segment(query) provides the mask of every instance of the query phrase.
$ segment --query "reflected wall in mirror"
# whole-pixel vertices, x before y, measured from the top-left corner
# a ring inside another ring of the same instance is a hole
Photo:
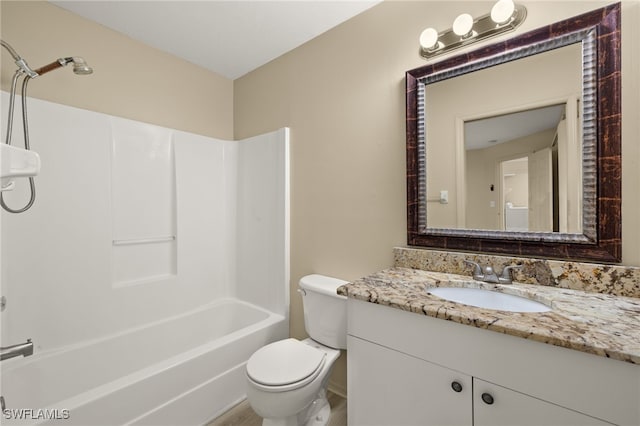
[[[407,72],[407,139],[408,241],[410,245],[614,262],[621,259],[620,200],[620,6],[616,4],[463,55]]]
[[[427,215],[430,228],[457,228],[520,231],[563,232],[581,232],[581,146],[578,142],[582,126],[580,102],[582,94],[582,44],[576,43],[561,48],[425,85],[425,120],[439,125],[426,125],[426,141],[453,140],[454,144],[427,143],[426,148]],[[521,166],[520,172],[505,179],[500,169],[503,162],[523,157],[529,165],[537,164],[525,173]],[[573,212],[576,219],[570,228],[558,222],[559,210]],[[574,188],[567,188],[568,170],[580,172],[570,182],[576,184]],[[523,218],[526,213],[528,223],[510,223],[513,215]],[[447,191],[449,198],[447,203],[440,202],[439,191]]]

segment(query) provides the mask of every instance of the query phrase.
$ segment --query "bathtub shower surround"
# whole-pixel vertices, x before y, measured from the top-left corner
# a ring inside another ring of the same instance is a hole
[[[225,141],[29,98],[29,112],[35,124],[30,128],[32,144],[41,156],[42,166],[38,181],[38,198],[33,208],[21,215],[2,214],[2,295],[8,300],[2,315],[2,347],[31,337],[35,345],[34,356],[2,362],[2,392],[8,408],[70,409],[70,418],[63,424],[203,424],[244,397],[244,364],[256,349],[288,335],[289,241],[288,128],[240,141]],[[29,195],[25,183],[17,181],[17,188],[6,196],[7,202],[19,204]],[[2,92],[4,106],[9,96]]]
[[[393,249],[395,266],[438,272],[466,275],[470,275],[471,269],[463,260],[471,260],[484,265],[491,265],[500,272],[504,266],[518,264],[524,265],[522,269],[513,271],[513,280],[520,283],[533,284],[621,296],[640,298],[640,267],[613,265],[556,260],[527,258],[470,253],[454,252],[397,247]]]

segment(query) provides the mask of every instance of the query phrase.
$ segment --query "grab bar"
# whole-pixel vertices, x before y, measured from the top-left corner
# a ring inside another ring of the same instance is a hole
[[[31,339],[27,339],[27,342],[25,343],[4,347],[0,347],[0,361],[20,356],[28,356],[33,355],[33,344]]]
[[[139,239],[133,239],[113,240],[113,245],[125,245],[144,244],[164,242],[174,241],[177,238],[174,236],[162,236],[158,237]]]

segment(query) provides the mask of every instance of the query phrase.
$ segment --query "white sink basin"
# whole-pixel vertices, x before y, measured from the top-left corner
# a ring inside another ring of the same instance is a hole
[[[546,312],[551,310],[548,306],[536,301],[522,297],[493,291],[475,288],[443,287],[428,288],[427,292],[443,299],[455,302],[482,308],[491,309],[514,312]]]

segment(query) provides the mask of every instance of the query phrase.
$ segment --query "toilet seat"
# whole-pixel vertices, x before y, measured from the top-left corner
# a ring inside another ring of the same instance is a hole
[[[321,371],[326,359],[326,353],[296,339],[290,338],[266,345],[254,353],[247,363],[247,375],[249,379],[262,389],[277,392],[281,392],[296,389],[305,385],[314,380]]]

